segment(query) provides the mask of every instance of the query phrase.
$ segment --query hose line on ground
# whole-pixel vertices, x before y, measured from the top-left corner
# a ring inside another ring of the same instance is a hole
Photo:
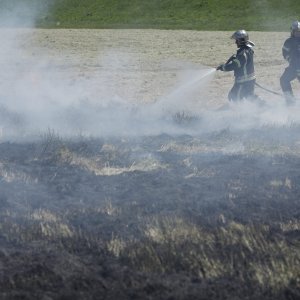
[[[255,85],[264,90],[271,93],[277,95],[282,96],[284,95],[280,93],[269,89],[262,86],[256,82],[255,81]]]

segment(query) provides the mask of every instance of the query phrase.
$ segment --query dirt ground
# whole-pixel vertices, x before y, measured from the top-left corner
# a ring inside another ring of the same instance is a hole
[[[214,67],[226,61],[230,56],[236,52],[236,46],[230,38],[232,32],[171,31],[159,30],[85,30],[62,29],[58,30],[43,30],[23,31],[19,33],[22,37],[22,61],[30,63],[31,59],[36,63],[37,54],[42,52],[44,57],[48,58],[49,65],[53,65],[62,72],[69,72],[75,77],[85,77],[110,76],[112,71],[118,71],[111,80],[114,89],[128,100],[146,102],[154,101],[169,89],[177,85],[178,75],[182,70],[190,69],[194,70],[205,67]],[[290,33],[270,32],[249,32],[250,38],[255,44],[255,62],[257,77],[257,82],[276,91],[280,91],[279,78],[286,65],[281,55],[281,51],[284,40],[288,37]],[[202,100],[204,106],[217,107],[227,101],[226,96],[232,84],[232,74],[226,74],[218,72],[210,84],[208,90],[209,96]],[[260,90],[256,92],[264,97],[264,91]],[[20,38],[19,34],[16,38]]]

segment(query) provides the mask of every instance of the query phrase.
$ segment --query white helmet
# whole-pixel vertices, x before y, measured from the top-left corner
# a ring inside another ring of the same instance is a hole
[[[234,32],[231,37],[232,39],[236,40],[236,43],[238,47],[241,47],[242,45],[246,45],[251,47],[254,46],[254,43],[250,41],[249,42],[249,37],[248,33],[244,30],[239,30],[235,32]]]
[[[300,22],[298,21],[294,21],[292,24],[290,30],[291,28],[291,36],[294,37],[300,37]]]

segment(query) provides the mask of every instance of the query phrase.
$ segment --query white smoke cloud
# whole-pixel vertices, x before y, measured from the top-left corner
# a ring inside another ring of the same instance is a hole
[[[99,67],[95,73],[90,76],[80,76],[73,72],[72,62],[65,61],[62,65],[60,62],[66,58],[68,49],[61,51],[61,57],[50,57],[43,47],[32,49],[33,56],[24,45],[33,29],[0,28],[2,43],[0,50],[0,124],[2,135],[2,140],[26,136],[30,137],[51,129],[63,136],[80,134],[96,136],[153,135],[164,133],[171,134],[196,134],[222,130],[226,128],[233,130],[247,130],[264,126],[288,126],[300,122],[300,108],[298,104],[292,107],[287,107],[282,99],[272,97],[266,100],[267,105],[262,107],[248,101],[228,105],[227,109],[221,110],[208,109],[206,105],[216,70],[189,63],[181,63],[185,68],[176,68],[176,79],[174,85],[152,102],[142,103],[139,92],[144,81],[143,64],[123,49],[112,49],[108,52],[102,52],[99,58]],[[3,20],[9,19],[10,24],[20,24],[19,12],[29,16],[26,21],[33,25],[41,8],[20,6],[5,16],[2,11]],[[169,68],[168,62],[161,68]]]
[[[203,105],[206,101],[215,70],[211,68],[195,68],[184,71],[177,75],[179,79],[171,89],[152,103],[140,103],[139,99],[132,101],[143,80],[139,77],[134,81],[135,85],[127,86],[128,66],[134,63],[134,57],[114,52],[101,56],[100,61],[103,68],[93,77],[74,78],[72,71],[64,70],[62,73],[61,66],[54,65],[49,58],[41,52],[35,54],[34,59],[22,61],[25,55],[17,44],[22,42],[22,35],[11,34],[11,30],[4,31],[8,40],[5,50],[1,49],[2,63],[0,99],[0,124],[2,128],[3,139],[7,138],[24,136],[32,136],[51,129],[63,136],[80,134],[96,136],[153,135],[164,133],[171,134],[198,134],[221,130],[228,128],[232,130],[247,130],[264,126],[287,126],[300,122],[300,108],[297,104],[292,108],[286,106],[283,99],[267,99],[266,106],[262,107],[254,103],[246,101],[239,103],[230,103],[225,110],[209,110]]]
[[[11,28],[20,27],[34,27],[36,21],[45,17],[48,8],[50,7],[51,1],[47,1],[43,0],[44,1],[34,0],[2,0],[0,3],[0,27],[13,27]]]

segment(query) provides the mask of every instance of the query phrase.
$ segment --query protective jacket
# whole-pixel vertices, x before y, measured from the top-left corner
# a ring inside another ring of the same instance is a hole
[[[286,100],[286,103],[289,105],[294,104],[295,100],[293,93],[291,82],[296,78],[300,81],[300,38],[292,36],[285,41],[282,50],[283,57],[289,62],[289,66],[285,70],[280,79],[280,84]]]
[[[285,42],[282,49],[282,54],[285,60],[286,59],[289,63],[290,67],[296,70],[299,70],[300,72],[300,38],[293,37],[289,37]]]
[[[255,80],[255,73],[253,59],[254,52],[251,45],[247,44],[245,44],[240,47],[237,51],[236,55],[233,55],[224,65],[223,64],[221,69],[224,71],[234,71],[235,81],[237,83],[242,83],[250,81]]]

